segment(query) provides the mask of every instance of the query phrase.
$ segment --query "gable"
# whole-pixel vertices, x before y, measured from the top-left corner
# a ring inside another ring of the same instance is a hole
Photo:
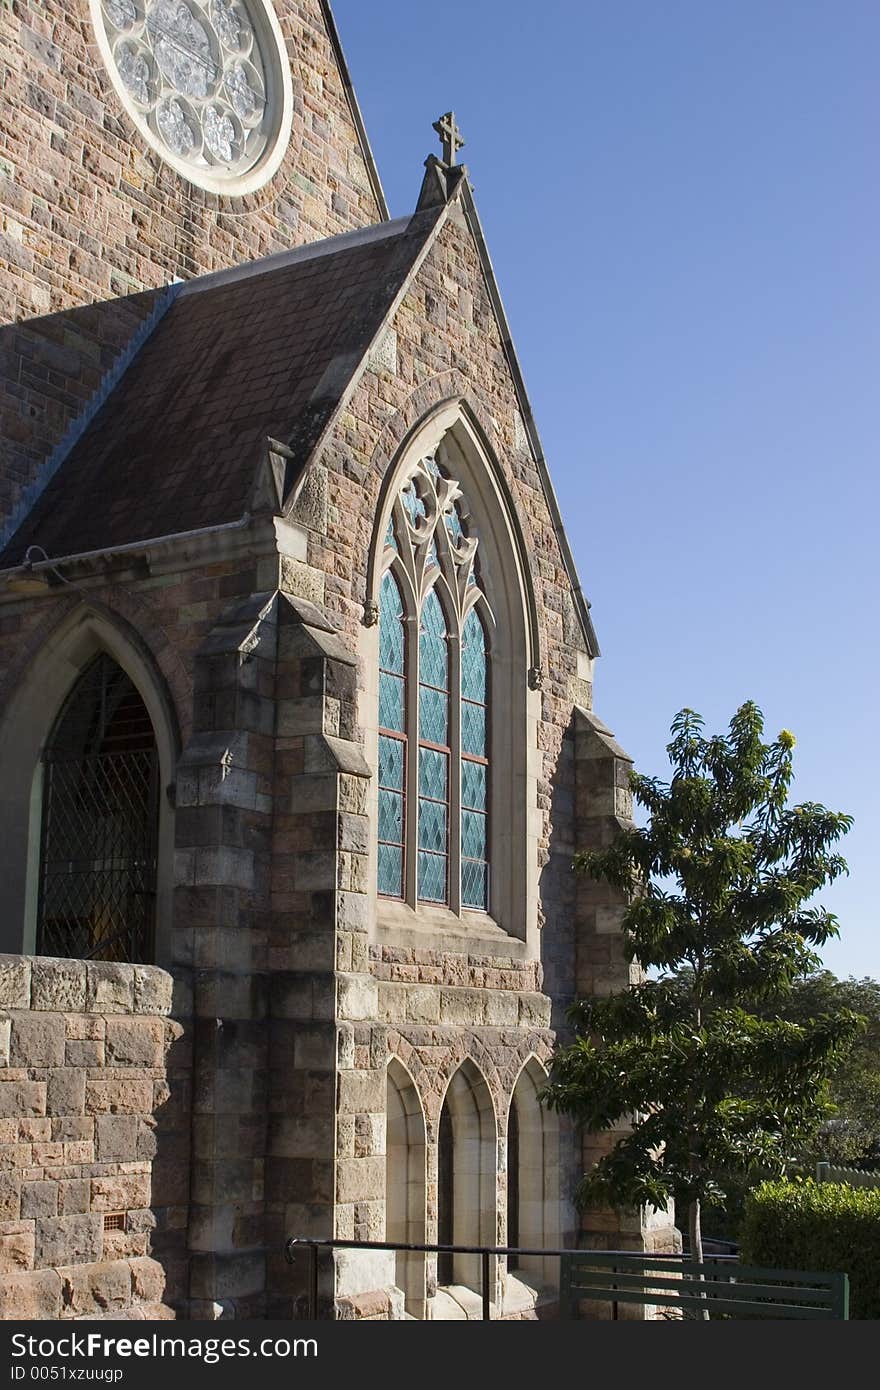
[[[0,294],[0,319],[28,318],[210,272],[388,219],[387,208],[328,0],[245,0],[255,21],[262,17],[266,51],[283,83],[264,73],[267,102],[277,107],[276,90],[285,87],[277,159],[240,185],[186,175],[188,154],[177,157],[158,129],[158,117],[173,95],[171,88],[150,89],[152,105],[145,114],[129,96],[113,57],[121,36],[107,22],[108,5],[95,0],[27,0],[19,6],[0,6],[0,36],[4,57],[5,158],[0,173],[0,207],[8,216],[0,243],[6,268]],[[209,29],[214,11],[207,0],[193,0],[192,12]],[[144,0],[160,21],[166,0]],[[183,99],[201,140],[198,112]],[[131,40],[140,45],[143,30]]]

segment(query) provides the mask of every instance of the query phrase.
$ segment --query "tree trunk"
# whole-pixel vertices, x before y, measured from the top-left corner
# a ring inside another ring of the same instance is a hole
[[[690,1256],[692,1262],[702,1265],[703,1261],[703,1254],[701,1224],[701,1204],[698,1198],[690,1203],[689,1213]],[[709,1320],[709,1312],[707,1307],[702,1307],[694,1314],[698,1320]],[[705,1298],[705,1293],[700,1296]],[[703,1278],[702,1272],[699,1277]]]

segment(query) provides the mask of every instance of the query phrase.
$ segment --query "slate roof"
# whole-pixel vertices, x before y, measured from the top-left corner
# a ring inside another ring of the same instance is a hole
[[[294,451],[294,470],[305,466],[344,389],[364,357],[439,218],[438,208],[288,252],[245,267],[187,282],[0,555],[0,568],[19,564],[29,544],[39,545],[54,559],[237,521],[245,512],[267,435],[287,443]]]

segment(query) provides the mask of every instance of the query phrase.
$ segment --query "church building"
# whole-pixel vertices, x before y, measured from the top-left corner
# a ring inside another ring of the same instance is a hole
[[[441,149],[413,174],[413,211],[391,220],[328,0],[15,0],[0,11],[4,79],[0,139],[0,412],[0,1267],[0,1317],[288,1318],[302,1312],[307,1261],[284,1258],[290,1237],[387,1244],[672,1250],[678,1237],[667,1213],[576,1212],[575,1185],[609,1139],[578,1134],[538,1099],[571,1001],[625,986],[635,968],[622,954],[619,898],[571,872],[575,849],[604,845],[631,816],[628,757],[592,707],[596,643],[490,260],[452,112],[435,123]],[[321,1316],[436,1320],[480,1317],[481,1258],[343,1248],[320,1256]],[[491,1260],[493,1317],[552,1316],[559,1261],[525,1253]]]

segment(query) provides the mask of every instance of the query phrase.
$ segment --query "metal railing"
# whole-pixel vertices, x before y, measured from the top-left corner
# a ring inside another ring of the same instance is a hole
[[[629,1251],[604,1251],[425,1244],[407,1244],[293,1237],[286,1242],[285,1255],[288,1263],[293,1264],[296,1252],[307,1249],[309,1257],[308,1278],[308,1319],[314,1321],[318,1317],[319,1285],[318,1255],[322,1251],[342,1250],[392,1253],[479,1256],[481,1264],[481,1299],[483,1320],[492,1320],[491,1275],[491,1260],[496,1257],[535,1258],[544,1259],[559,1258],[561,1265],[561,1285],[565,1285],[564,1270],[574,1262],[590,1262],[594,1256],[603,1265],[613,1264],[622,1266],[621,1272],[636,1262],[642,1269],[671,1261],[688,1262],[689,1255],[652,1255]],[[736,1256],[714,1256],[711,1264],[737,1264]],[[618,1316],[618,1300],[612,1298],[605,1299],[613,1304],[613,1320]],[[565,1315],[560,1305],[560,1316]]]

